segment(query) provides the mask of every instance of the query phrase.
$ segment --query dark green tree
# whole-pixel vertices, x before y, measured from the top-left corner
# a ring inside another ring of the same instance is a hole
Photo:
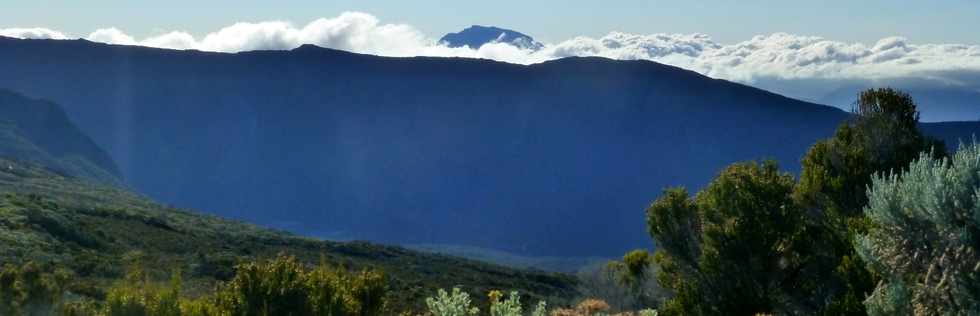
[[[810,254],[811,270],[817,274],[812,277],[826,281],[816,289],[812,289],[815,295],[830,297],[829,302],[820,310],[829,315],[865,315],[864,300],[871,292],[877,281],[855,255],[852,245],[854,235],[867,232],[869,225],[862,211],[867,203],[867,190],[872,180],[872,175],[879,172],[899,172],[924,151],[935,157],[946,155],[944,143],[922,134],[918,127],[919,115],[915,101],[906,93],[888,88],[866,90],[859,95],[854,107],[852,119],[840,126],[833,137],[816,143],[803,157],[800,180],[793,197],[808,215],[808,219],[813,227],[811,240],[818,252]]]
[[[702,191],[693,199],[682,189],[669,189],[647,209],[648,229],[658,248],[654,258],[660,269],[657,278],[661,285],[675,292],[675,296],[660,307],[665,315],[753,315],[757,313],[787,312],[784,289],[800,282],[799,263],[795,251],[804,239],[804,214],[793,204],[792,196],[795,180],[790,174],[779,171],[775,162],[767,161],[763,163],[737,163],[726,168]]]

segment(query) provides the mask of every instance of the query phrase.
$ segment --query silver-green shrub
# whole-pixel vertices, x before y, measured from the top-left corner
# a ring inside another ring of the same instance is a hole
[[[540,301],[533,311],[532,310],[531,316],[547,316],[547,303],[544,301]]]
[[[453,288],[451,295],[443,289],[439,289],[436,297],[431,297],[426,299],[426,303],[430,313],[435,316],[459,316],[476,315],[480,312],[478,308],[470,306],[472,302],[468,294],[462,291],[458,288]]]
[[[490,313],[491,316],[522,316],[522,309],[520,301],[520,296],[517,291],[512,291],[508,299],[498,302],[491,302]]]
[[[856,250],[873,271],[882,276],[882,281],[865,303],[871,315],[980,315],[980,224],[980,145],[965,145],[951,158],[936,159],[924,154],[910,165],[906,172],[876,176],[868,193],[869,203],[864,212],[873,225],[868,234],[856,236],[855,244]]]

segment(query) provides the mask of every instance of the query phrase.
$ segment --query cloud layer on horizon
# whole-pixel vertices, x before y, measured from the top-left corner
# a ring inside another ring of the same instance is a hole
[[[361,53],[389,56],[434,56],[484,58],[514,63],[529,64],[570,56],[594,56],[632,60],[638,59],[651,60],[696,71],[712,77],[751,83],[760,79],[846,79],[879,80],[914,77],[942,81],[948,84],[974,86],[973,82],[962,82],[962,73],[980,73],[980,45],[944,44],[914,44],[901,37],[883,38],[873,45],[835,41],[817,37],[778,33],[756,36],[743,42],[727,45],[716,42],[705,34],[656,34],[646,35],[612,32],[600,38],[578,37],[552,44],[536,51],[522,49],[503,43],[491,43],[478,48],[449,48],[411,26],[403,24],[384,24],[368,13],[348,12],[332,18],[320,18],[300,27],[284,21],[233,24],[199,38],[186,32],[176,31],[141,39],[137,39],[114,27],[99,29],[87,35],[85,39],[103,43],[224,52],[236,52],[254,50],[286,50],[309,44]],[[45,28],[0,28],[0,36],[39,39],[58,39],[81,38]]]

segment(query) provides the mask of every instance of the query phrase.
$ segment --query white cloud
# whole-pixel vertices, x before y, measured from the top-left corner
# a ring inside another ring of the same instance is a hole
[[[86,38],[87,40],[111,44],[126,45],[138,45],[139,43],[132,37],[126,34],[120,30],[114,27],[109,28],[100,29],[93,32]]]
[[[88,35],[86,39],[106,43],[225,52],[236,52],[252,50],[285,50],[308,44],[363,53],[390,56],[445,56],[483,58],[515,63],[530,64],[570,56],[598,56],[616,59],[639,59],[652,60],[693,70],[714,77],[752,83],[761,79],[874,79],[925,76],[940,77],[942,73],[980,72],[980,46],[953,44],[914,44],[901,37],[884,38],[872,45],[834,41],[818,37],[779,33],[757,36],[745,41],[727,45],[716,42],[705,34],[660,34],[642,35],[612,32],[600,38],[578,37],[546,46],[538,51],[527,50],[503,43],[491,43],[475,49],[446,47],[408,24],[382,24],[376,17],[366,13],[348,12],[332,18],[321,18],[299,27],[285,21],[270,21],[254,23],[237,23],[197,38],[186,32],[171,32],[138,40],[115,28],[100,29]],[[0,29],[0,35],[24,38],[71,38],[63,33],[43,28],[28,29]]]
[[[28,39],[67,39],[68,37],[63,33],[45,28],[10,28],[6,29],[0,29],[0,36]]]

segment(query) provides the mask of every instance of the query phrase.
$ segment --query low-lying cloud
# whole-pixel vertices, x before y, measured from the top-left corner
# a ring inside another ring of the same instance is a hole
[[[83,38],[93,41],[114,44],[224,52],[236,52],[254,50],[287,50],[306,44],[384,56],[432,56],[484,58],[514,63],[529,64],[570,56],[593,56],[633,60],[637,59],[652,60],[693,70],[713,77],[751,83],[760,79],[855,79],[870,80],[894,78],[920,77],[955,84],[972,84],[959,81],[960,76],[943,76],[948,73],[980,73],[980,46],[956,44],[916,44],[900,37],[885,38],[872,45],[834,41],[818,37],[779,33],[757,36],[745,41],[732,44],[721,44],[703,34],[660,34],[644,35],[612,32],[600,38],[578,37],[557,43],[547,44],[540,50],[527,50],[503,43],[490,43],[477,48],[449,48],[410,25],[381,23],[376,17],[366,13],[348,12],[332,18],[320,18],[300,27],[282,20],[253,23],[237,23],[198,38],[186,32],[176,31],[141,39],[137,39],[114,27],[96,30]],[[40,39],[59,39],[78,38],[53,30],[41,28],[0,29],[1,36]]]

